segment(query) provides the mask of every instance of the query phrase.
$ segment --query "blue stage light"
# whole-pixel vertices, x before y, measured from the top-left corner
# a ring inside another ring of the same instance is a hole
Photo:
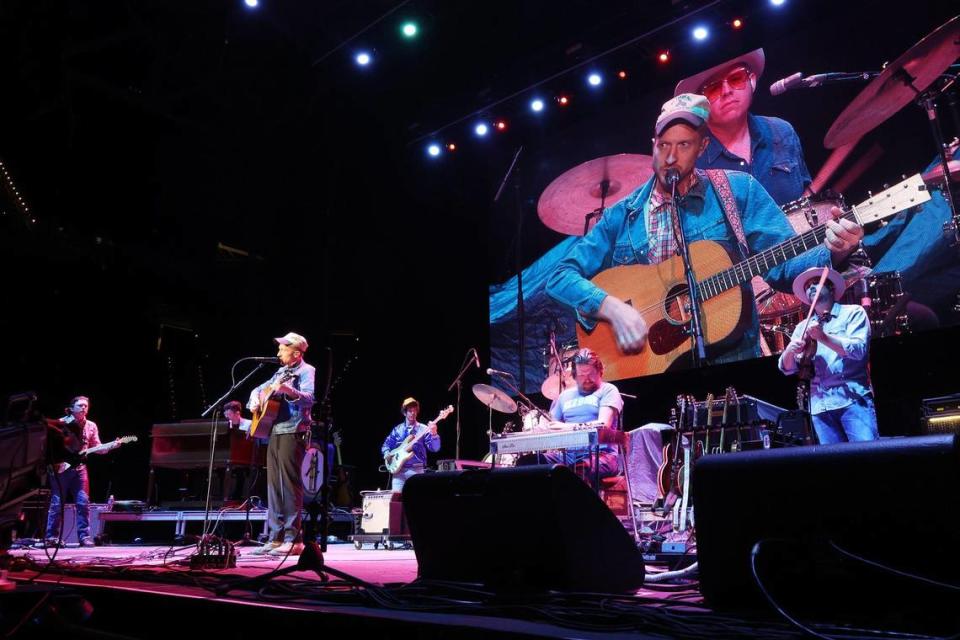
[[[602,76],[598,73],[590,73],[587,79],[588,84],[594,87],[600,86],[602,83]]]
[[[478,123],[474,128],[474,132],[478,137],[482,137],[486,136],[489,132],[489,126],[485,123]]]
[[[372,56],[367,52],[358,52],[355,57],[356,63],[360,66],[365,66],[369,65],[372,60]]]
[[[530,106],[531,110],[535,112],[542,112],[545,106],[543,99],[538,98],[531,101]]]
[[[697,26],[693,31],[693,36],[697,41],[702,41],[708,38],[709,32],[707,28],[703,26]]]
[[[442,150],[439,144],[435,143],[430,143],[427,148],[427,153],[432,157],[436,157],[440,155]]]

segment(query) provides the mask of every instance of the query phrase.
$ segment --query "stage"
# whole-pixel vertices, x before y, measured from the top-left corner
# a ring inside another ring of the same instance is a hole
[[[347,574],[356,580],[331,579],[326,585],[314,571],[297,571],[259,586],[242,585],[237,582],[296,565],[297,559],[251,555],[252,547],[238,547],[237,568],[220,570],[190,570],[189,561],[197,546],[134,546],[114,545],[90,548],[28,549],[10,551],[16,562],[9,576],[18,583],[15,590],[5,596],[37,600],[53,588],[66,597],[83,597],[94,609],[84,627],[135,637],[169,637],[169,633],[191,633],[215,624],[219,633],[241,638],[268,629],[361,630],[380,637],[416,635],[420,637],[500,635],[505,636],[600,638],[631,631],[638,637],[664,637],[642,631],[660,626],[665,632],[670,618],[683,614],[691,628],[735,624],[732,619],[713,616],[703,605],[693,582],[687,587],[670,587],[665,591],[644,588],[631,596],[599,596],[595,594],[516,595],[491,597],[477,585],[459,587],[417,582],[417,557],[412,549],[355,548],[351,543],[330,544],[323,556],[325,567]],[[739,626],[740,633],[755,632],[755,625]],[[232,585],[236,587],[224,595],[217,592]],[[464,553],[480,553],[484,550],[464,549]],[[621,610],[614,616],[610,612],[611,605]],[[357,587],[357,583],[368,583],[372,588]],[[626,614],[628,608],[636,608],[633,616]],[[606,600],[608,612],[598,605]],[[585,614],[596,602],[593,614]],[[787,630],[781,626],[778,638]]]

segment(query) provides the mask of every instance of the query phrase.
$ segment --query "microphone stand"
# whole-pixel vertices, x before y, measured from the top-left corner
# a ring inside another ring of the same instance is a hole
[[[455,454],[454,460],[459,460],[460,456],[460,447],[461,425],[460,419],[462,379],[465,374],[474,360],[471,358],[465,361],[452,383],[448,386],[447,393],[455,386],[457,387],[456,427],[455,428],[456,433]],[[471,354],[472,348],[466,353]]]
[[[519,171],[517,167],[516,173],[518,177],[514,182],[514,189],[516,213],[516,245],[515,258],[517,278],[517,311],[518,333],[518,364],[521,386],[525,386],[525,311],[523,293],[522,266],[522,228],[523,210],[521,204],[519,176]],[[510,177],[514,173],[518,160],[523,149],[522,144],[517,150],[509,167],[493,199],[494,203],[498,201]]]
[[[497,376],[499,380],[507,385],[526,403],[529,408],[538,412],[538,413],[549,421],[553,421],[553,417],[531,401],[520,389],[504,376]],[[512,378],[512,375],[508,374],[506,375]]]
[[[218,420],[215,411],[223,402],[266,364],[260,361],[256,367],[238,382],[234,383],[222,396],[211,404],[202,412],[201,417],[205,418],[214,412],[214,418],[211,422],[208,462],[208,474],[205,501],[205,513],[199,550],[202,555],[207,553],[206,545],[207,531],[209,524],[209,517],[211,505],[212,481],[214,466]],[[240,362],[248,358],[242,358],[234,363],[234,367]],[[224,485],[226,482],[226,471],[224,477]]]
[[[689,307],[691,322],[688,332],[694,342],[692,351],[694,368],[698,368],[706,364],[705,341],[703,337],[700,310],[700,302],[697,295],[696,283],[682,224],[677,196],[677,186],[679,182],[679,172],[671,182],[672,215],[674,216],[671,221],[684,265],[688,289]],[[678,309],[682,316],[682,305],[678,303]]]

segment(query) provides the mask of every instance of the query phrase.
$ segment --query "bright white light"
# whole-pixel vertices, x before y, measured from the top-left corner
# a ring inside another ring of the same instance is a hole
[[[430,156],[435,157],[439,156],[441,152],[441,148],[437,143],[432,143],[427,147],[427,151]]]
[[[474,131],[477,136],[481,137],[486,136],[489,131],[488,125],[484,123],[480,123],[475,126]]]
[[[244,0],[245,3],[247,7],[251,8],[255,8],[259,5],[258,0]]]
[[[535,112],[541,112],[544,108],[544,104],[543,100],[539,99],[533,99],[530,104],[530,108]]]
[[[588,82],[590,85],[595,87],[600,85],[602,82],[602,76],[597,73],[591,73],[588,77]]]
[[[787,0],[770,0],[770,3],[774,6],[782,6],[785,2]]]
[[[409,22],[402,25],[402,34],[406,37],[410,38],[416,35],[418,31],[417,25],[413,22]]]
[[[706,39],[709,35],[709,31],[705,27],[701,26],[697,27],[693,30],[693,37],[697,40],[702,41]]]
[[[355,58],[356,63],[361,66],[366,66],[370,63],[372,59],[369,53],[365,52],[359,52]]]

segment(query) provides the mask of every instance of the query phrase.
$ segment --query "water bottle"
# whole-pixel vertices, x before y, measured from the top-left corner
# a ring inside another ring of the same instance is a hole
[[[113,510],[114,502],[115,502],[114,495],[111,494],[108,499],[107,503],[107,507],[106,511],[110,512]]]

